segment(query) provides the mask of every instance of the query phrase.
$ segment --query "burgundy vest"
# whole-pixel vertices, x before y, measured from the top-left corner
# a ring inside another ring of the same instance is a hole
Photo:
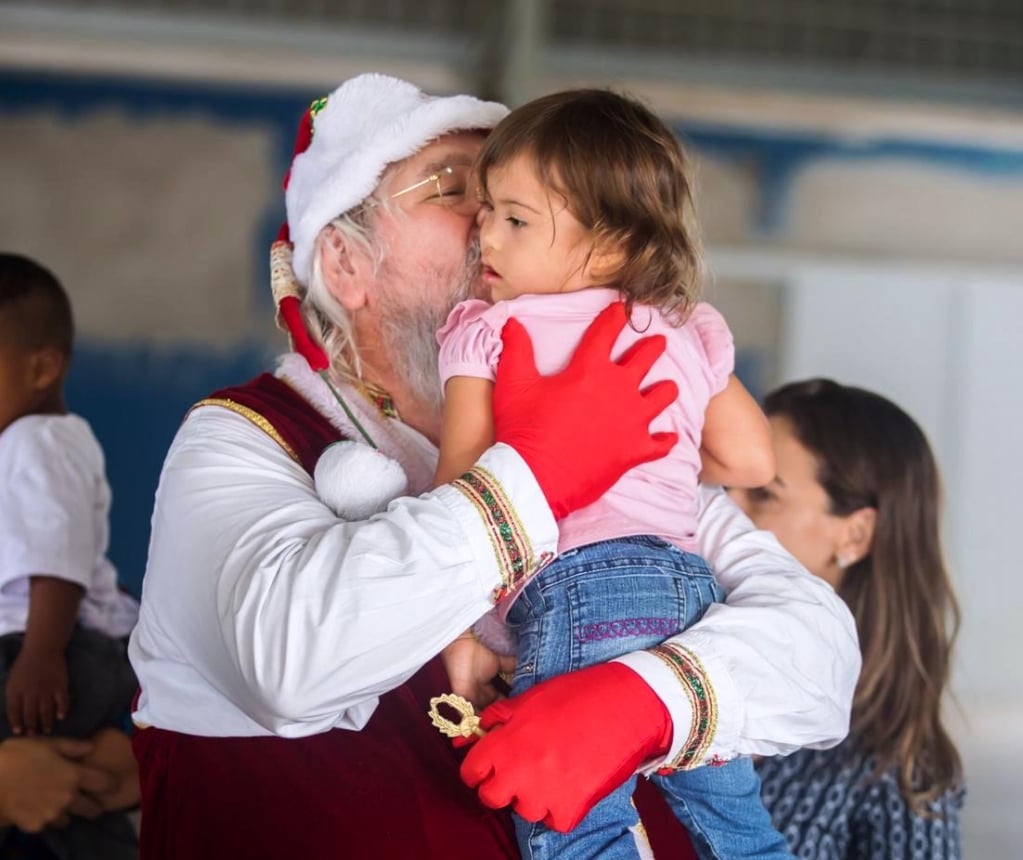
[[[450,690],[444,671],[436,658],[407,682],[384,696],[363,731],[334,730],[306,738],[253,737],[207,738],[151,728],[136,731],[133,742],[139,763],[142,792],[141,860],[326,860],[372,858],[411,860],[497,860],[519,857],[508,811],[486,809],[458,777],[461,754],[432,726],[427,715],[429,698]],[[292,388],[267,373],[244,386],[218,391],[210,397],[228,399],[266,418],[311,475],[322,449],[342,436]],[[659,860],[681,860],[692,857],[685,834],[653,787],[643,779],[635,796]]]

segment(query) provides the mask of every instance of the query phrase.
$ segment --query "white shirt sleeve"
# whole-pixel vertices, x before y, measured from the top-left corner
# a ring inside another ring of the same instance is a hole
[[[75,416],[41,416],[31,415],[14,422],[4,431],[0,454],[0,588],[35,575],[55,577],[88,588],[100,553],[94,528],[94,509],[98,503],[97,484],[102,476],[102,455],[86,423]]]
[[[827,583],[807,572],[768,532],[758,530],[719,488],[702,488],[697,533],[698,550],[710,563],[727,595],[725,603],[712,605],[700,621],[654,650],[629,654],[620,660],[643,676],[668,707],[675,725],[674,742],[663,765],[685,769],[746,754],[779,755],[804,746],[827,748],[840,742],[848,733],[851,705],[861,660],[854,622],[848,608]]]
[[[195,410],[178,433],[166,460],[157,494],[141,614],[129,651],[143,691],[136,717],[138,723],[206,735],[254,734],[311,735],[333,727],[362,728],[382,694],[400,684],[493,606],[495,594],[546,561],[556,549],[557,528],[534,477],[516,452],[501,444],[489,450],[471,472],[480,486],[448,485],[421,497],[396,499],[385,512],[361,522],[343,522],[317,497],[311,478],[279,445],[244,418],[217,406]]]

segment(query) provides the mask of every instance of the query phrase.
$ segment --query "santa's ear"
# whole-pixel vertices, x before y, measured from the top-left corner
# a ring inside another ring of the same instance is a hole
[[[328,226],[321,235],[317,250],[320,256],[320,265],[325,284],[328,290],[347,311],[352,312],[362,309],[366,304],[368,281],[371,271],[370,262],[364,250],[355,246],[338,230]]]

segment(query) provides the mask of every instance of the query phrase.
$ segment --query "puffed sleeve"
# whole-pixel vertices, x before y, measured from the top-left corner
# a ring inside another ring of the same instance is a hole
[[[195,409],[182,425],[167,457],[157,491],[140,618],[128,651],[143,691],[134,714],[136,723],[204,736],[277,734],[286,737],[308,736],[336,728],[360,730],[375,711],[380,696],[403,683],[505,595],[548,562],[557,546],[557,526],[534,476],[516,450],[496,444],[463,477],[421,496],[400,498],[367,520],[341,521],[316,493],[311,476],[272,438],[246,418],[215,404]]]
[[[469,300],[460,303],[453,308],[445,324],[437,333],[437,339],[440,346],[439,359],[439,374],[442,387],[453,376],[467,376],[494,381],[502,346],[501,333],[506,316],[499,307],[480,300]]]
[[[697,335],[707,360],[711,384],[711,397],[724,389],[735,367],[735,352],[733,336],[723,316],[710,304],[701,301],[693,310],[687,322]]]

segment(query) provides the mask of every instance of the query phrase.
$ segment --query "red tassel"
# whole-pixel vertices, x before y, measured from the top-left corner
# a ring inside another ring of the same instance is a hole
[[[311,339],[302,319],[298,297],[286,295],[279,302],[278,311],[289,335],[294,351],[303,356],[315,372],[327,369],[330,363],[325,351]],[[313,109],[307,109],[303,115],[297,134],[293,157],[305,152],[311,142],[313,133]],[[290,243],[289,227],[286,221],[278,231],[277,240]],[[291,172],[290,166],[282,183],[286,192]],[[294,277],[289,268],[288,276],[292,281],[292,287]]]
[[[298,299],[291,295],[282,299],[279,305],[279,311],[290,336],[294,350],[305,358],[314,372],[329,368],[330,363],[325,352],[310,337],[306,329],[302,318]]]

